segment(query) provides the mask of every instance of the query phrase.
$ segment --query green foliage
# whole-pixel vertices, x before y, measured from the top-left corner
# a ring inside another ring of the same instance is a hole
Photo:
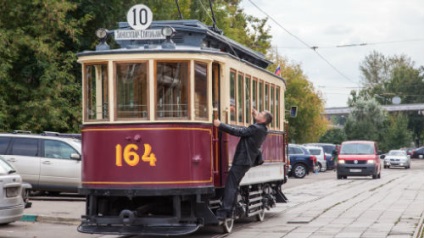
[[[294,64],[290,65],[287,60],[280,56],[274,50],[269,56],[270,59],[277,63],[270,70],[274,71],[278,64],[281,68],[282,76],[286,81],[285,108],[288,109],[292,106],[298,106],[297,118],[285,117],[289,124],[288,133],[289,141],[295,143],[316,142],[325,132],[329,123],[323,115],[324,109],[324,102],[320,94],[316,93],[312,83],[308,81],[306,77],[303,73],[299,65]]]
[[[31,1],[18,0],[18,1],[6,1],[1,5],[0,26],[1,41],[0,54],[5,63],[0,70],[1,82],[0,91],[2,92],[0,102],[6,102],[0,113],[3,130],[19,129],[39,131],[48,128],[64,131],[74,131],[78,129],[78,124],[69,124],[69,122],[80,118],[79,104],[72,104],[68,99],[70,92],[74,98],[79,95],[79,83],[69,71],[75,63],[75,53],[66,50],[65,42],[76,42],[82,26],[80,21],[67,17],[67,13],[76,9],[76,4],[57,0]]]
[[[391,99],[396,96],[400,98],[402,104],[420,103],[424,103],[424,94],[421,93],[424,91],[424,67],[418,68],[414,68],[414,63],[411,59],[404,55],[388,57],[374,51],[370,55],[365,58],[360,67],[364,80],[363,84],[364,88],[360,92],[353,91],[348,101],[349,106],[353,106],[359,98],[366,100],[374,98],[383,105],[388,105],[392,103]],[[424,117],[416,113],[405,113],[408,117],[408,129],[414,133],[413,137],[418,139],[417,146],[421,144],[424,130]]]
[[[389,117],[389,126],[385,135],[384,135],[382,143],[380,143],[380,149],[384,151],[388,151],[391,149],[398,149],[404,147],[410,147],[412,142],[412,132],[408,128],[408,117],[403,114],[398,113]]]
[[[343,129],[341,128],[332,128],[328,130],[327,130],[324,135],[320,138],[319,142],[322,143],[327,143],[340,144],[347,139],[346,135]]]
[[[347,119],[344,129],[348,140],[371,140],[381,142],[386,132],[385,128],[387,124],[387,113],[375,99],[367,100],[359,99],[354,106],[352,110]]]
[[[38,0],[32,1],[22,0],[8,1],[2,0],[0,6],[0,57],[3,61],[0,65],[0,130],[6,131],[17,129],[36,131],[49,130],[63,132],[79,132],[81,121],[81,70],[77,60],[76,53],[85,50],[94,49],[97,42],[95,32],[98,28],[115,29],[118,21],[125,22],[128,9],[135,4],[144,4],[150,7],[154,14],[154,20],[175,19],[180,19],[175,0],[110,0],[106,1],[90,0]],[[233,39],[264,53],[269,49],[271,37],[265,27],[266,19],[259,19],[246,15],[239,7],[240,0],[214,0],[213,5],[217,27],[223,30],[226,35]],[[208,0],[178,0],[183,19],[196,19],[212,26],[212,17]],[[114,41],[108,42],[113,46]]]

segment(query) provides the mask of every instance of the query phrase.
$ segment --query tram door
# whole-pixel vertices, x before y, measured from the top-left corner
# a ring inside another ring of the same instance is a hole
[[[222,182],[221,171],[222,158],[221,147],[221,134],[216,127],[213,126],[213,163],[214,185],[218,187],[223,186]],[[221,68],[218,63],[212,63],[212,97],[213,115],[213,119],[221,119],[225,117],[225,115],[221,115],[220,101],[220,84]]]

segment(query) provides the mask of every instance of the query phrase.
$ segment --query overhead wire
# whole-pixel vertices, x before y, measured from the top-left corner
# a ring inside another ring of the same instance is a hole
[[[348,77],[339,70],[330,62],[322,55],[317,51],[318,47],[314,46],[311,46],[303,40],[297,36],[292,33],[284,27],[266,12],[264,11],[260,8],[251,0],[248,1],[260,11],[264,14],[282,29],[286,32],[304,45],[309,49],[313,50],[318,56],[320,58],[325,62],[334,70],[340,75],[344,78],[351,82],[355,84],[359,84],[358,83]]]
[[[374,45],[392,44],[396,44],[408,42],[419,42],[424,41],[424,39],[404,39],[406,40],[387,41],[379,42],[375,42],[365,43],[367,42],[352,44],[335,45],[331,46],[311,46],[315,49],[321,49],[336,48],[355,47],[360,47]],[[305,49],[309,50],[311,49],[303,47],[285,46],[278,46],[275,48],[284,49]]]

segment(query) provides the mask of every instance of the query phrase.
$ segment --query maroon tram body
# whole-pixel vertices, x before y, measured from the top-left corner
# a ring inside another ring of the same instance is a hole
[[[90,159],[85,159],[83,163],[84,172],[82,176],[84,188],[130,189],[144,189],[149,188],[162,189],[181,188],[182,185],[187,188],[214,187],[213,171],[212,130],[211,125],[187,124],[175,124],[141,125],[88,126],[83,128],[83,156]]]
[[[192,20],[155,22],[143,32],[129,30],[129,23],[119,23],[119,29],[111,31],[99,30],[100,42],[95,51],[85,51],[78,54],[83,76],[82,181],[80,192],[87,197],[86,210],[78,230],[85,233],[132,235],[182,235],[194,232],[202,226],[221,224],[226,232],[230,232],[233,226],[234,218],[220,223],[214,214],[220,206],[225,183],[239,138],[219,131],[212,123],[215,117],[238,128],[252,123],[251,108],[256,107],[259,111],[268,110],[275,115],[262,149],[264,164],[250,169],[241,182],[234,217],[255,217],[262,222],[267,209],[287,200],[282,192],[282,186],[287,180],[287,143],[284,128],[284,102],[285,80],[265,69],[270,63],[264,56],[237,43],[199,22]],[[112,49],[105,43],[105,36],[113,34],[120,48]],[[160,32],[175,34],[173,43],[171,35],[157,37]],[[154,38],[144,39],[146,35]]]

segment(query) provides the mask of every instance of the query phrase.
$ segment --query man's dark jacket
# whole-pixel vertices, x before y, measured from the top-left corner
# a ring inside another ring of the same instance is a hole
[[[240,127],[242,128],[233,127],[223,123],[220,123],[219,129],[230,134],[241,138],[237,146],[234,156],[233,161],[233,165],[246,165],[253,166],[255,161],[258,156],[261,156],[261,148],[262,144],[266,138],[268,130],[265,124],[260,124],[256,123],[247,127]]]

